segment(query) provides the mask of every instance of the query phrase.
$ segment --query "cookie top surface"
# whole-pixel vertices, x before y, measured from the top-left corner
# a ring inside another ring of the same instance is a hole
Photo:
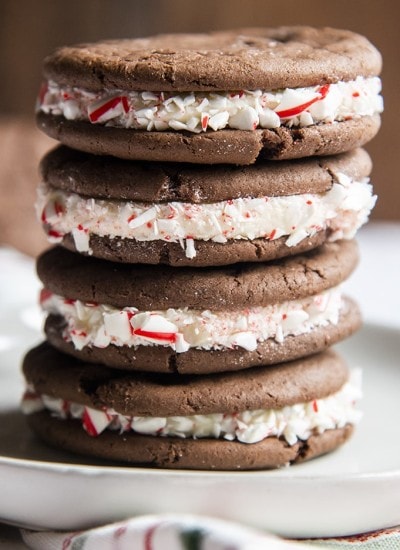
[[[160,416],[206,414],[216,412],[237,412],[248,410],[278,408],[325,397],[339,390],[348,378],[348,370],[342,359],[332,350],[303,359],[282,364],[278,367],[261,367],[241,372],[206,375],[200,377],[193,375],[169,375],[142,373],[128,374],[101,366],[81,362],[57,351],[45,342],[29,352],[24,361],[24,372],[28,381],[34,385],[37,392],[65,399],[97,408],[110,407],[123,414],[146,416]]]
[[[91,155],[61,146],[50,151],[42,160],[41,169],[43,181],[52,187],[94,198],[110,198],[148,202],[179,201],[193,203],[205,203],[247,197],[281,196],[304,193],[320,193],[330,189],[334,181],[334,175],[340,172],[356,180],[369,175],[372,167],[371,159],[365,150],[358,149],[332,157],[275,162],[264,161],[247,167],[238,167],[230,165],[220,165],[216,166],[124,161],[113,157]]]
[[[308,253],[263,264],[241,264],[220,268],[176,268],[159,265],[155,266],[119,264],[76,254],[59,247],[48,250],[38,258],[37,268],[40,279],[48,290],[67,298],[112,305],[118,307],[133,306],[144,310],[189,307],[195,309],[211,309],[215,311],[263,305],[306,297],[335,286],[347,278],[356,266],[358,258],[356,241],[339,241],[327,244]]]
[[[374,46],[364,37],[349,31],[329,28],[296,27],[248,28],[204,34],[167,34],[146,38],[108,41],[59,48],[45,60],[44,69],[45,77],[58,83],[81,87],[94,91],[106,88],[111,89],[165,91],[208,91],[246,89],[272,89],[307,86],[353,79],[358,76],[376,76],[381,70],[381,56]]]

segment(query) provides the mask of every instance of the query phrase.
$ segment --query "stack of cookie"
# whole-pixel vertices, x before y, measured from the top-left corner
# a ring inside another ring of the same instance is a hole
[[[33,430],[43,439],[67,450],[119,461],[173,468],[224,469],[254,469],[278,467],[330,452],[348,438],[360,414],[353,405],[360,394],[359,377],[351,374],[331,345],[351,335],[361,325],[357,304],[342,294],[341,285],[357,264],[356,230],[366,221],[375,201],[368,178],[372,161],[360,147],[375,135],[380,125],[380,55],[366,39],[349,31],[288,27],[195,35],[164,35],[146,39],[114,41],[61,48],[45,60],[45,83],[40,93],[37,118],[43,131],[63,143],[43,159],[37,211],[53,247],[38,258],[38,272],[44,286],[40,299],[46,314],[46,342],[27,353],[23,366],[28,388],[22,404]]]

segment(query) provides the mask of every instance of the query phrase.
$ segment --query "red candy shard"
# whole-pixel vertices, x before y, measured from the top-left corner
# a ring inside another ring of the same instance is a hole
[[[330,85],[328,84],[321,87],[318,91],[320,95],[317,97],[307,102],[292,108],[280,111],[276,111],[276,114],[281,118],[290,118],[298,115],[313,104],[325,98],[329,90]]]
[[[203,115],[201,119],[202,130],[205,131],[207,128],[209,119],[209,115]]]
[[[89,115],[89,120],[92,122],[97,122],[101,116],[121,103],[123,108],[126,114],[128,112],[129,108],[128,100],[126,96],[117,96],[119,97],[114,97],[107,101],[91,113]]]
[[[48,83],[43,81],[40,87],[38,98],[39,105],[42,105],[44,101],[46,94],[48,90]]]
[[[23,400],[35,400],[39,398],[41,396],[35,392],[28,390],[26,390],[23,395]]]
[[[60,204],[56,202],[54,204],[54,208],[57,215],[59,216],[63,214],[64,212],[63,206]]]
[[[98,435],[98,433],[92,421],[89,413],[88,412],[87,408],[85,408],[84,411],[82,419],[84,429],[90,436],[94,437]]]
[[[125,114],[126,113],[129,111],[129,105],[128,100],[126,96],[122,96],[121,101]]]
[[[140,329],[134,329],[133,332],[135,335],[150,338],[167,342],[174,343],[176,342],[176,333],[165,333],[159,332],[147,331]]]
[[[63,234],[53,229],[50,229],[47,231],[47,235],[51,237],[58,238],[56,239],[61,239],[63,236]]]
[[[39,303],[42,304],[46,301],[52,297],[53,293],[49,290],[45,288],[44,288],[40,290]]]

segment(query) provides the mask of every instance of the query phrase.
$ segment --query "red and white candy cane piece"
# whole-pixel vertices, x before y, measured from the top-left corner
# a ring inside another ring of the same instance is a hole
[[[131,334],[145,338],[155,343],[168,344],[175,344],[175,349],[178,353],[185,352],[189,349],[190,345],[185,340],[183,334],[177,332],[175,325],[155,314],[150,315],[151,322],[149,324],[149,319],[140,326],[134,327],[136,321],[132,321],[136,315],[131,312],[126,312],[128,319]]]
[[[155,207],[152,207],[146,210],[138,216],[131,215],[128,219],[128,224],[129,228],[134,229],[143,225],[148,222],[152,221],[156,218],[157,214],[157,211]]]
[[[83,426],[85,430],[89,435],[93,437],[97,436],[105,430],[109,426],[112,421],[112,416],[108,414],[104,411],[94,409],[89,407],[85,407],[82,419]]]
[[[75,246],[78,252],[90,252],[90,247],[89,245],[90,241],[89,230],[80,224],[72,230],[72,235],[74,240]]]
[[[56,243],[58,243],[62,241],[64,234],[54,229],[49,225],[48,224],[44,226],[44,229],[48,238],[49,242]]]
[[[47,93],[49,88],[48,83],[49,82],[45,81],[41,84],[38,96],[38,102],[39,106],[42,106],[44,104],[46,96]]]
[[[44,229],[47,235],[53,242],[57,242],[61,241],[63,237],[63,233],[53,228],[52,223],[56,221],[63,214],[64,210],[63,205],[55,200],[49,200],[43,209],[41,215],[41,220]]]
[[[309,101],[289,109],[279,111],[275,111],[277,115],[281,118],[291,118],[296,116],[300,114],[309,107],[318,101],[323,100],[326,96],[329,90],[330,86],[328,83],[327,85],[321,86],[319,90],[318,89],[319,96],[316,97]]]
[[[204,113],[204,114],[201,115],[201,122],[202,130],[205,131],[206,131],[208,124],[209,119],[209,115]]]
[[[43,209],[41,216],[41,220],[43,224],[48,224],[50,223],[59,217],[64,213],[64,209],[61,203],[60,203],[55,200],[49,200]]]
[[[28,387],[23,396],[21,406],[22,410],[24,414],[30,414],[41,411],[44,407],[43,402],[40,395],[33,390]]]
[[[158,340],[163,342],[174,343],[175,343],[176,339],[176,333],[158,332],[154,331],[150,331],[139,329],[134,329],[134,333],[135,335],[154,340]]]
[[[111,98],[101,100],[93,104],[88,106],[88,114],[90,122],[94,123],[99,122],[104,122],[128,112],[129,110],[129,104],[127,96],[116,96]]]
[[[175,325],[154,312],[153,314],[141,314],[134,316],[130,316],[131,331],[133,335],[147,339],[156,343],[167,344],[175,344],[178,337],[178,330]]]
[[[254,351],[257,347],[257,340],[255,335],[249,332],[237,332],[232,337],[232,342],[231,342],[234,347],[238,346],[245,349],[249,351]]]
[[[49,290],[45,288],[41,289],[39,297],[39,304],[41,305],[48,300],[53,296],[53,293]]]
[[[259,124],[259,117],[257,112],[252,106],[246,106],[241,109],[234,115],[230,117],[229,124],[232,128],[243,130],[255,130]]]

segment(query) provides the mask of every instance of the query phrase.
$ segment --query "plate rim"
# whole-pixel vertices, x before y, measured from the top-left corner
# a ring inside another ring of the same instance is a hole
[[[167,475],[199,477],[222,478],[228,476],[253,477],[260,476],[271,481],[278,480],[281,484],[288,481],[295,482],[303,482],[310,480],[321,482],[328,480],[345,481],[349,482],[364,479],[380,478],[384,479],[389,478],[395,479],[400,478],[400,466],[398,468],[381,471],[338,473],[330,474],[294,473],[291,467],[268,470],[257,470],[251,471],[241,470],[237,471],[223,470],[218,471],[154,468],[125,465],[111,465],[83,464],[49,460],[41,460],[13,457],[0,454],[0,475],[2,467],[14,467],[51,472],[52,473],[65,475],[66,473],[106,475],[111,473],[122,476],[131,477],[135,475],[150,475],[154,477],[162,477]],[[392,337],[400,336],[400,331],[397,327],[376,322],[364,322],[362,327],[355,336],[359,335],[366,331],[382,331],[390,333]],[[343,344],[350,345],[352,338],[335,345],[335,349]],[[9,412],[17,412],[21,410],[17,407],[6,410]],[[281,475],[282,470],[286,475]]]
[[[127,501],[126,492],[135,487],[158,487],[158,491],[168,491],[175,487],[179,491],[184,491],[186,499],[194,499],[191,514],[207,515],[207,509],[203,508],[202,499],[210,494],[208,487],[215,491],[236,487],[234,494],[235,498],[253,499],[255,490],[259,502],[271,504],[271,498],[279,505],[268,519],[259,511],[241,513],[240,517],[219,508],[211,514],[236,522],[271,531],[288,538],[336,537],[389,527],[399,522],[400,486],[400,468],[395,460],[384,462],[375,469],[374,461],[367,461],[362,471],[348,469],[345,473],[337,469],[330,473],[330,468],[314,469],[309,466],[302,470],[302,465],[274,470],[232,471],[180,470],[117,465],[79,463],[79,457],[75,457],[73,462],[58,461],[58,456],[50,456],[48,460],[0,455],[0,475],[8,490],[12,488],[14,495],[11,502],[5,503],[0,511],[3,521],[16,525],[28,526],[30,520],[33,529],[63,528],[69,530],[77,522],[91,523],[117,521],[115,517],[104,516],[107,511],[103,508],[96,510],[97,518],[80,511],[80,518],[73,514],[63,519],[63,526],[59,525],[59,505],[53,507],[58,489],[78,491],[83,500],[87,497],[87,487],[91,487],[97,493],[107,487],[117,487],[113,498],[122,498],[126,509],[118,514],[139,515],[150,513],[147,509],[130,511],[131,495]],[[44,491],[42,510],[34,510],[31,496],[25,505],[21,504],[28,481],[42,483],[45,479],[47,486]],[[364,328],[370,336],[372,331],[380,341],[383,332],[397,346],[399,330],[377,323],[364,323]],[[365,495],[367,491],[373,499],[382,496],[382,488],[386,496],[381,501],[382,510],[372,513],[366,506]],[[328,518],[325,511],[317,525],[310,518],[320,513],[314,497],[328,498]],[[348,498],[354,510],[365,509],[361,517],[338,509],[343,498]],[[294,495],[294,501],[287,511],[294,515],[290,527],[279,511]],[[393,346],[390,347],[385,366],[392,371],[397,364],[393,362]],[[155,503],[151,513],[164,514],[168,510]],[[16,402],[2,411],[12,413],[20,412]],[[355,348],[348,349],[349,359],[353,364],[359,341]],[[313,496],[304,504],[304,490],[308,487]],[[199,496],[195,497],[198,486],[203,486]],[[367,363],[369,369],[374,369],[374,363]],[[300,497],[303,510],[299,516]]]

